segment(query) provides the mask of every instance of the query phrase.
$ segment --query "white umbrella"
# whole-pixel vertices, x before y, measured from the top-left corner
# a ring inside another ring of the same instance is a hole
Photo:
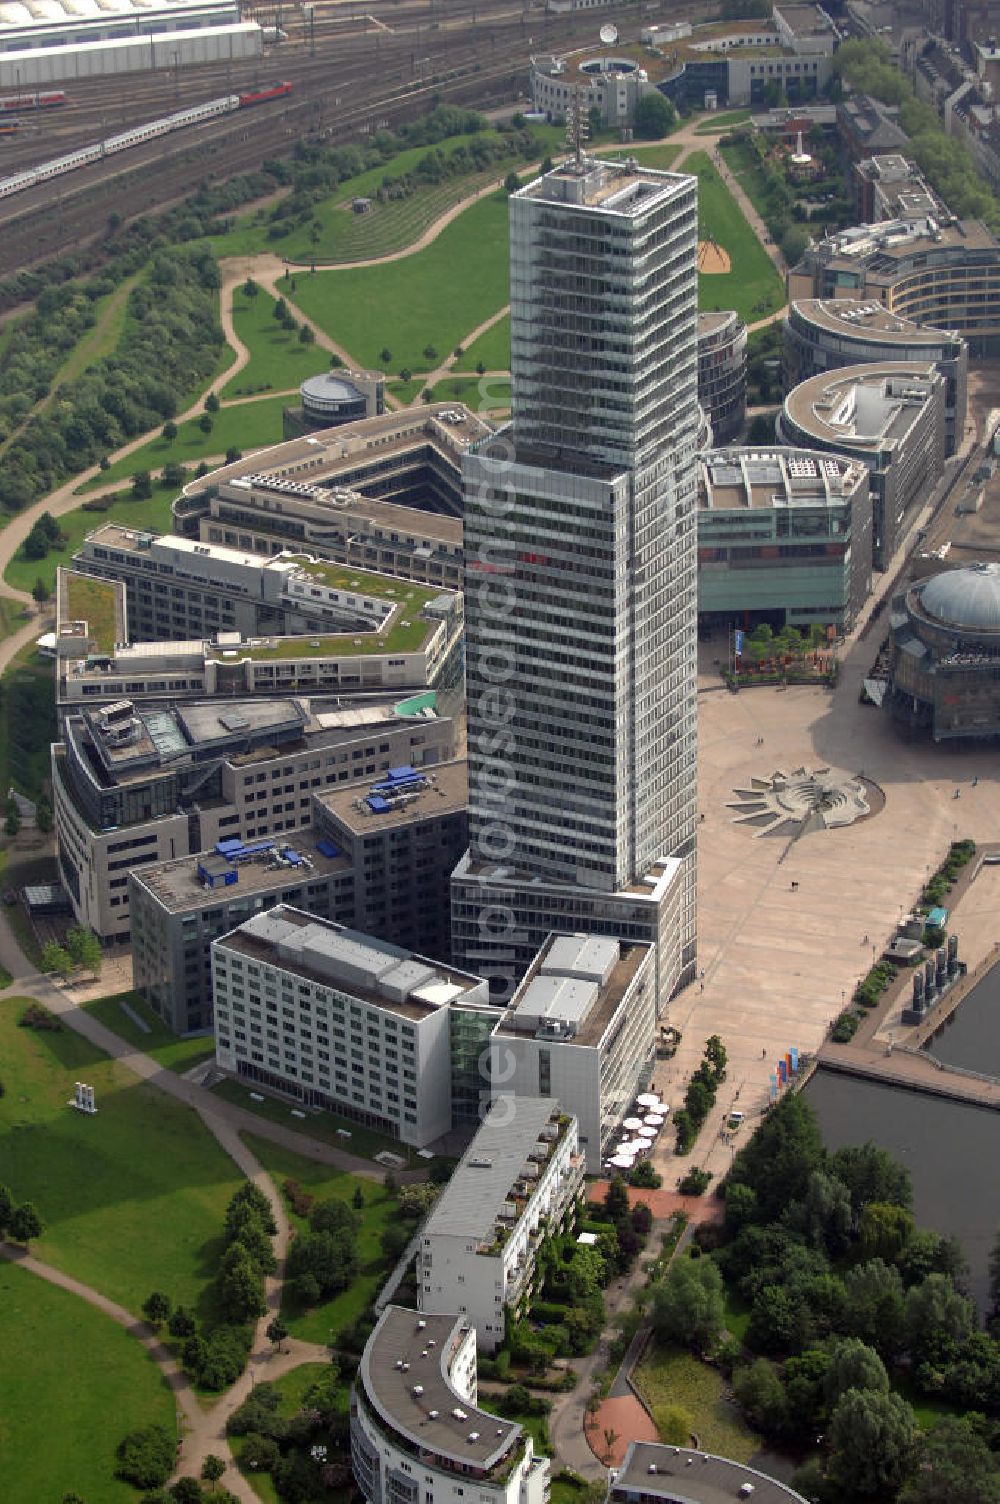
[[[656,1138],[658,1133],[658,1128],[654,1126],[645,1125],[638,1130],[640,1135],[647,1140],[651,1140]]]
[[[631,1154],[625,1154],[620,1152],[611,1159],[610,1163],[614,1168],[626,1170],[633,1168],[634,1158]]]
[[[631,1141],[631,1153],[638,1154],[648,1153],[652,1147],[651,1142],[647,1139],[641,1137]]]
[[[642,1119],[638,1117],[628,1117],[623,1120],[622,1127],[630,1131],[634,1131],[640,1128],[642,1124]]]
[[[638,1106],[652,1108],[658,1107],[660,1099],[655,1093],[643,1093],[638,1096],[636,1100]]]
[[[648,1114],[644,1122],[644,1127],[658,1129],[663,1126],[665,1120],[663,1116],[659,1114]]]

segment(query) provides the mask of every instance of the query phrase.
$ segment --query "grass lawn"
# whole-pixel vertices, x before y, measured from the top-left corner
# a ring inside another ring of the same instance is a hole
[[[423,385],[423,380],[419,378],[407,382],[399,381],[387,383],[386,389],[388,393],[395,397],[403,406],[409,406],[413,404]]]
[[[726,1286],[724,1296],[725,1325],[729,1332],[741,1342],[745,1341],[746,1332],[750,1323],[751,1307],[736,1291]]]
[[[520,1424],[526,1432],[533,1438],[535,1455],[551,1456],[551,1446],[548,1429],[547,1416],[516,1414],[506,1414],[505,1418]],[[504,1415],[498,1404],[499,1396],[491,1394],[479,1397],[478,1402],[481,1409],[498,1416]]]
[[[699,181],[699,226],[701,238],[713,239],[730,254],[731,272],[699,276],[699,305],[701,309],[734,309],[749,323],[781,307],[784,301],[784,288],[780,277],[706,153],[698,152],[689,156],[684,163],[684,171],[697,174]]]
[[[434,401],[445,401],[453,399],[467,405],[473,413],[509,410],[511,403],[511,382],[505,377],[447,377],[441,380],[431,389]]]
[[[72,619],[86,622],[88,634],[101,652],[112,653],[119,638],[116,606],[117,592],[114,582],[70,572],[65,578],[66,609]]]
[[[635,156],[639,161],[641,166],[658,170],[669,171],[681,150],[681,145],[674,143],[656,143],[648,145],[631,145],[626,149],[618,146],[611,152],[601,154],[616,156]]]
[[[266,1089],[227,1078],[212,1088],[216,1095],[262,1117],[361,1157],[369,1157],[386,1149],[408,1159],[407,1146],[347,1119],[327,1112],[308,1113],[305,1121],[291,1117],[291,1110],[298,1107],[295,1102],[267,1094]],[[254,1101],[250,1095],[251,1089],[264,1098],[262,1102]],[[409,1168],[419,1167],[422,1162],[411,1158]],[[344,1130],[350,1137],[339,1136],[338,1130]]]
[[[285,330],[274,317],[275,299],[262,289],[254,299],[248,299],[240,287],[234,291],[232,308],[235,331],[250,352],[250,362],[226,385],[221,394],[223,400],[269,390],[282,391],[297,387],[306,377],[329,369],[330,354],[313,344],[300,344],[298,333]]]
[[[735,1403],[728,1397],[724,1380],[716,1369],[680,1349],[653,1347],[633,1375],[634,1382],[655,1418],[658,1406],[680,1405],[690,1416],[702,1450],[746,1463],[761,1446],[761,1439],[745,1424]]]
[[[279,442],[282,438],[282,410],[292,402],[288,397],[273,396],[254,401],[231,403],[212,415],[213,427],[211,433],[203,433],[199,427],[200,418],[192,418],[180,424],[177,438],[171,442],[158,435],[127,457],[116,462],[81,489],[87,491],[105,486],[143,470],[154,473],[170,462],[190,465],[210,456],[222,456],[233,446],[247,452]],[[174,486],[170,495],[177,494]]]
[[[743,124],[751,118],[752,111],[748,110],[738,110],[719,114],[710,115],[696,127],[696,135],[713,135],[723,130]]]
[[[140,1426],[159,1423],[173,1436],[176,1428],[174,1399],[154,1363],[136,1341],[112,1321],[76,1297],[15,1266],[0,1264],[0,1297],[7,1362],[0,1366],[0,1443],[4,1497],[12,1504],[56,1503],[67,1491],[74,1490],[90,1504],[128,1504],[138,1498],[133,1488],[114,1478],[115,1450],[123,1435]]]
[[[291,1334],[302,1339],[322,1343],[335,1342],[340,1333],[353,1325],[375,1298],[389,1270],[380,1245],[381,1231],[397,1217],[395,1197],[386,1191],[380,1182],[357,1177],[305,1158],[265,1140],[245,1134],[246,1144],[273,1177],[279,1189],[287,1177],[296,1180],[320,1201],[335,1197],[349,1202],[357,1187],[361,1186],[366,1204],[361,1214],[362,1226],[358,1241],[359,1271],[348,1288],[328,1301],[304,1312],[291,1306],[283,1311]],[[301,1231],[308,1224],[288,1209],[293,1228]]]
[[[350,208],[352,198],[374,196],[386,175],[397,177],[412,171],[430,149],[425,146],[406,149],[384,163],[343,182],[331,195],[314,206],[312,218],[320,224],[320,241],[313,241],[305,226],[291,229],[288,235],[270,239],[268,209],[242,218],[234,229],[213,240],[213,248],[219,258],[266,251],[296,260],[316,257],[322,260],[357,259],[357,234],[369,242],[360,255],[380,254],[408,243],[408,239],[394,241],[389,225],[397,222],[392,212],[396,205],[384,205],[370,216],[355,216]],[[468,176],[448,181],[447,185],[431,185],[398,202],[399,209],[435,203],[434,187],[462,185],[456,197],[461,197],[467,189]],[[462,135],[439,144],[447,157],[460,145],[467,145],[474,137]],[[415,234],[419,234],[443,209],[435,206]]]
[[[221,1251],[221,1232],[226,1204],[243,1179],[194,1112],[137,1079],[64,1025],[56,1032],[38,1032],[16,1026],[25,999],[0,999],[0,1076],[8,1087],[0,1102],[0,1182],[10,1185],[14,1198],[35,1202],[47,1230],[33,1247],[42,1258],[136,1312],[154,1287],[207,1318],[214,1314],[207,1304],[207,1288]],[[95,1085],[98,1113],[92,1118],[68,1108],[76,1079]]]
[[[912,1384],[896,1381],[892,1386],[913,1408],[918,1425],[922,1431],[930,1431],[943,1419],[963,1415],[960,1408],[942,1400],[936,1400],[920,1394]]]
[[[465,353],[458,363],[465,370],[475,370],[481,361],[487,371],[496,370],[510,370],[510,317],[508,313],[465,349]]]
[[[121,501],[113,501],[106,512],[76,509],[57,519],[66,540],[64,545],[49,552],[45,559],[38,561],[27,560],[18,552],[7,567],[4,577],[10,586],[30,591],[39,577],[53,591],[57,566],[69,567],[86,534],[106,521],[119,521],[132,528],[170,531],[170,504],[177,488],[159,492],[147,501],[133,500],[130,496]],[[104,476],[98,484],[106,483]]]
[[[136,992],[129,992],[103,998],[84,1004],[84,1009],[120,1037],[171,1070],[181,1074],[214,1055],[214,1045],[211,1037],[180,1038],[167,1027]],[[139,1028],[122,1006],[123,1002],[150,1026],[148,1034]]]
[[[354,215],[350,207],[353,197],[373,197],[387,176],[398,177],[411,172],[432,148],[424,146],[405,149],[384,163],[343,182],[331,195],[313,207],[312,219],[319,227],[315,238],[306,224],[291,229],[287,235],[271,240],[268,209],[243,217],[232,231],[213,240],[213,247],[220,258],[266,251],[297,261],[349,262],[390,253],[414,242],[446,209],[490,180],[499,180],[518,163],[499,163],[486,174],[467,173],[419,188],[406,198],[375,206],[370,214]],[[538,157],[564,149],[565,132],[560,126],[533,125],[530,130],[538,145]],[[466,135],[443,140],[434,148],[447,157],[477,137]],[[494,131],[484,131],[477,138],[484,141],[500,139]]]
[[[587,1483],[581,1478],[567,1469],[563,1469],[552,1478],[550,1488],[550,1504],[581,1504],[587,1493]]]
[[[389,370],[431,370],[445,354],[462,344],[465,336],[508,301],[507,195],[499,193],[479,201],[455,219],[430,246],[412,256],[377,267],[296,275],[293,301],[365,368],[379,367],[381,350],[390,350]],[[421,353],[429,344],[438,352],[432,360]]]
[[[34,643],[30,643],[15,656],[0,680],[0,785],[5,790],[12,786],[29,798],[36,799],[46,785],[50,771],[50,745],[57,735],[53,687],[54,664],[41,658]]]

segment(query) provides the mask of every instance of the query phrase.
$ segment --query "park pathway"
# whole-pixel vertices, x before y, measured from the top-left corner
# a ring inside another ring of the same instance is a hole
[[[20,1246],[0,1241],[0,1257],[76,1296],[118,1324],[145,1348],[160,1370],[175,1399],[181,1431],[177,1466],[169,1482],[174,1483],[181,1475],[198,1477],[206,1457],[213,1453],[227,1464],[222,1484],[245,1504],[259,1504],[259,1497],[234,1463],[226,1430],[229,1418],[249,1396],[257,1381],[272,1382],[306,1363],[329,1364],[331,1351],[323,1345],[286,1337],[279,1350],[265,1338],[270,1315],[261,1318],[255,1333],[253,1349],[243,1374],[215,1403],[206,1408],[188,1378],[154,1328],[100,1292],[39,1259]]]
[[[173,1483],[181,1476],[198,1476],[206,1457],[212,1453],[227,1462],[224,1484],[245,1504],[259,1504],[258,1497],[234,1464],[226,1431],[229,1418],[248,1396],[257,1381],[272,1381],[304,1363],[329,1363],[328,1347],[287,1337],[278,1349],[266,1336],[270,1321],[280,1314],[285,1265],[293,1231],[283,1201],[273,1181],[241,1137],[241,1132],[252,1132],[309,1157],[368,1178],[380,1178],[383,1173],[368,1162],[216,1099],[203,1088],[160,1067],[154,1059],[139,1052],[69,999],[42,974],[16,975],[10,988],[46,1004],[72,1028],[142,1078],[195,1109],[220,1146],[268,1199],[276,1228],[272,1242],[277,1268],[265,1281],[266,1313],[256,1322],[248,1363],[238,1380],[208,1409],[204,1406],[174,1356],[149,1325],[101,1293],[37,1259],[18,1247],[0,1241],[0,1256],[77,1295],[114,1320],[144,1345],[161,1370],[177,1402],[179,1427],[183,1427]],[[0,929],[0,953],[18,974],[25,963],[5,917]]]
[[[459,341],[459,345],[439,366],[424,377],[418,396],[425,390],[431,390],[440,381],[450,376],[461,377],[469,376],[474,379],[478,374],[483,377],[498,376],[508,377],[510,372],[463,372],[457,366],[457,362],[463,358],[468,349],[477,339],[502,320],[510,310],[509,302],[483,321]],[[462,350],[462,355],[458,355],[458,350]]]
[[[193,1387],[171,1352],[160,1340],[155,1328],[98,1291],[29,1253],[26,1248],[0,1240],[0,1257],[25,1269],[48,1282],[80,1298],[115,1322],[141,1343],[161,1369],[168,1386],[174,1394],[179,1413],[187,1426],[196,1427],[204,1420],[204,1414]]]
[[[753,230],[782,280],[786,278],[788,267],[780,248],[771,240],[767,227],[747,194],[730,168],[716,145],[710,153],[711,160],[739,207],[742,214]]]

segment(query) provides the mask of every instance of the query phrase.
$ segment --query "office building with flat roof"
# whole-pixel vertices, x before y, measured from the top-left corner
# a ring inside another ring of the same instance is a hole
[[[451,1130],[450,1009],[467,1005],[476,1010],[488,1003],[488,984],[483,980],[373,936],[283,905],[250,918],[212,944],[217,1064],[229,1074],[282,1091],[305,1104],[346,1115],[417,1148],[425,1147]]]
[[[353,917],[353,868],[345,856],[321,837],[303,833],[292,840],[270,837],[245,843],[232,838],[207,851],[131,871],[128,879],[134,980],[136,990],[169,1028],[182,1035],[203,1032],[213,1028],[212,942],[255,916],[288,905],[323,920],[350,923]]]
[[[620,1466],[611,1470],[606,1504],[731,1504],[735,1501],[750,1501],[754,1504],[806,1504],[805,1499],[787,1485],[748,1465],[698,1450],[647,1442],[631,1441]]]
[[[206,512],[196,516],[198,538],[203,542],[246,548],[267,557],[281,547],[298,546],[307,548],[311,554],[366,571],[376,571],[453,591],[463,587],[462,519],[445,512],[422,510],[408,503],[408,492],[403,489],[398,500],[375,500],[356,491],[295,482],[284,483],[265,472],[260,477],[250,476],[221,482],[217,492],[207,493]]]
[[[493,1352],[503,1342],[508,1318],[517,1319],[529,1302],[536,1275],[536,1257],[540,1233],[558,1234],[572,1218],[583,1189],[583,1157],[579,1151],[577,1121],[553,1098],[510,1096],[494,1100],[481,1125],[421,1227],[416,1268],[419,1311],[433,1315],[457,1311],[468,1318],[484,1351]]]
[[[786,278],[789,302],[812,298],[850,298],[881,303],[889,313],[960,334],[968,341],[971,356],[994,356],[1000,348],[1000,242],[982,222],[919,216],[872,225],[861,224],[811,244]]]
[[[477,1407],[477,1349],[475,1328],[458,1314],[424,1315],[391,1304],[383,1311],[365,1347],[351,1394],[351,1450],[355,1481],[366,1504],[458,1504],[474,1495],[479,1504],[547,1504],[549,1493],[549,1460],[534,1454],[532,1436],[518,1423],[500,1418]]]
[[[450,875],[468,846],[468,772],[465,760],[455,760],[416,771],[408,781],[397,778],[399,792],[384,788],[384,780],[374,788],[342,786],[316,794],[316,822],[351,862],[355,873],[355,905],[353,923],[360,929],[447,961],[451,956]]]
[[[889,361],[904,361],[922,364],[932,360],[945,379],[945,453],[953,454],[963,441],[967,409],[968,343],[955,331],[935,328],[887,311],[880,302],[859,302],[849,298],[809,299],[792,302],[783,322],[783,367],[786,390],[821,372],[864,363],[880,364]]]
[[[885,221],[898,221],[918,217],[930,217],[945,221],[950,217],[946,208],[925,181],[919,169],[901,153],[888,153],[866,157],[853,165],[852,182],[859,224],[873,224]]]
[[[415,654],[422,658],[423,682],[430,685],[440,676],[460,645],[462,626],[462,595],[390,576],[369,573],[303,553],[283,552],[267,559],[217,544],[205,544],[177,535],[159,536],[108,523],[88,534],[73,562],[90,574],[124,582],[130,631],[137,642],[222,638],[222,648],[261,666],[256,674],[292,659],[385,656],[389,668]],[[294,647],[285,640],[292,635],[306,639]]]
[[[470,849],[452,884],[455,957],[491,975],[507,997],[549,931],[564,927],[579,893],[589,913],[570,927],[601,930],[591,910],[628,912],[637,886],[648,903],[652,871],[681,883],[679,905],[660,887],[665,917],[680,920],[674,936],[657,935],[661,1005],[693,967],[695,954],[696,644],[697,229],[696,180],[619,161],[580,159],[567,162],[510,197],[513,416],[511,425],[467,455],[465,542],[470,589],[466,652],[469,718]]]
[[[289,697],[247,702],[221,700],[139,708],[130,700],[65,715],[62,739],[52,747],[52,785],[57,851],[61,872],[77,918],[108,942],[126,941],[130,933],[129,873],[135,868],[189,856],[232,836],[251,841],[270,835],[287,836],[311,825],[315,792],[377,775],[404,763],[422,770],[455,757],[456,723],[410,701],[377,700],[340,703]]]
[[[209,944],[253,912],[287,902],[447,961],[449,957],[448,887],[451,870],[467,839],[465,764],[453,762],[422,770],[406,764],[388,768],[376,779],[343,786],[341,800],[318,788],[303,798],[302,828],[290,837],[269,833],[266,819],[251,837],[230,836],[189,854],[128,874],[128,897],[136,987],[165,1020],[186,1020],[198,1014],[210,1022],[211,997]]]
[[[334,560],[450,588],[462,585],[453,565],[461,553],[461,461],[470,444],[490,434],[491,426],[458,403],[433,403],[321,431],[265,449],[187,483],[173,507],[176,532],[210,543],[219,543],[268,556],[284,548],[303,549]]]
[[[717,449],[699,456],[698,575],[699,619],[710,624],[748,627],[758,621],[849,630],[870,593],[872,562],[872,507],[869,470],[860,460],[824,452],[782,448],[747,448]]]
[[[698,393],[699,401],[710,423],[713,443],[719,445],[730,442],[738,436],[744,424],[746,409],[747,345],[747,327],[736,313],[731,311],[699,312],[697,326],[698,348]]]
[[[869,470],[872,499],[872,548],[874,568],[885,569],[902,541],[916,505],[927,498],[943,474],[945,379],[933,364],[887,361],[880,364],[857,365],[818,374],[799,384],[786,397],[775,428],[781,444],[830,452],[861,461]]]
[[[600,1174],[609,1144],[638,1093],[649,1087],[655,1055],[655,955],[651,946],[581,934],[549,936],[491,1035],[492,1078],[496,1095],[553,1097],[578,1120],[579,1142],[589,1174]]]

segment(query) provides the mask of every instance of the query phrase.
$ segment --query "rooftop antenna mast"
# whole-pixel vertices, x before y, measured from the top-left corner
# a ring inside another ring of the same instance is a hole
[[[582,170],[585,146],[589,133],[589,120],[585,108],[580,85],[576,84],[567,107],[566,130],[566,144],[573,155],[576,168]]]

